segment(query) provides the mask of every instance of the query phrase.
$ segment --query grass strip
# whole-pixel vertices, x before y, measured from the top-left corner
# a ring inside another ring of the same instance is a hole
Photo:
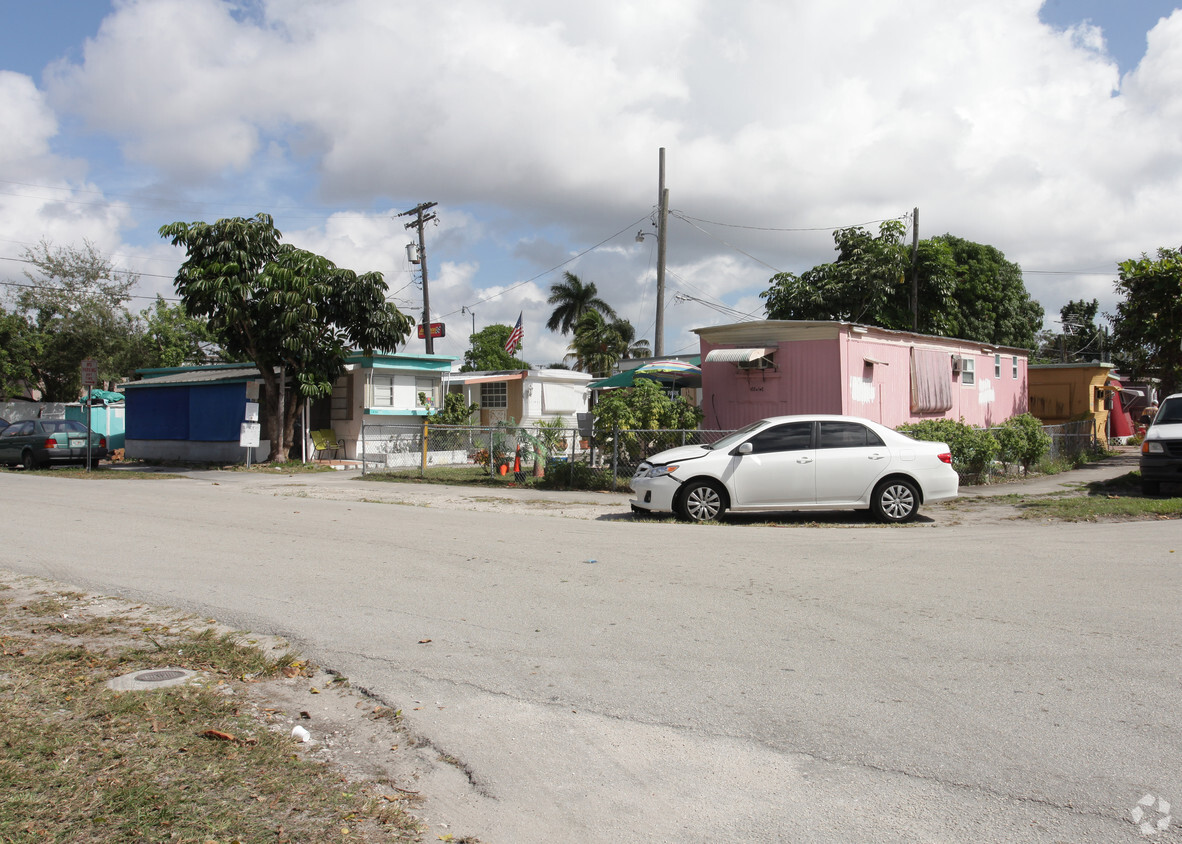
[[[64,592],[18,607],[0,597],[0,842],[207,842],[417,841],[417,825],[380,782],[351,783],[330,765],[304,759],[290,734],[270,728],[241,692],[246,685],[285,672],[308,669],[290,652],[275,660],[231,633],[147,626],[126,618],[72,618],[75,597]],[[114,692],[104,687],[107,680],[136,670],[177,666],[204,673],[203,682],[146,691]]]

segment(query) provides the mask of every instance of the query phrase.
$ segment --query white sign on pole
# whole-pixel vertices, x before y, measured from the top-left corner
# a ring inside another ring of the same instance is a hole
[[[85,359],[81,361],[80,370],[82,386],[88,388],[94,387],[98,382],[98,363],[96,359]]]
[[[240,436],[240,447],[256,448],[260,446],[261,424],[257,422],[249,422],[245,421],[241,423]]]
[[[259,421],[259,403],[257,402],[247,401],[245,408],[245,419],[249,422],[255,422]]]

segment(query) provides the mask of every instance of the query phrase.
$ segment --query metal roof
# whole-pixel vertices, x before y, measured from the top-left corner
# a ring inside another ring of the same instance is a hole
[[[258,380],[261,376],[256,366],[243,366],[183,372],[147,378],[119,385],[121,390],[163,386],[174,386],[178,385],[244,382]]]

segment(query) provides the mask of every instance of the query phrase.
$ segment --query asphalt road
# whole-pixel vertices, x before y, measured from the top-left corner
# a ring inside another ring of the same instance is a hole
[[[1062,525],[942,523],[884,527],[849,521],[824,526],[694,525],[552,515],[582,499],[536,498],[534,513],[448,503],[402,485],[382,503],[362,502],[341,477],[254,480],[222,474],[175,480],[96,482],[0,473],[5,524],[0,563],[10,570],[199,612],[239,627],[286,636],[310,656],[402,708],[413,729],[458,763],[424,783],[432,822],[484,842],[952,841],[1057,842],[1181,841],[1182,820],[1149,837],[1133,824],[1129,811],[1147,794],[1182,806],[1181,530],[1177,521]]]

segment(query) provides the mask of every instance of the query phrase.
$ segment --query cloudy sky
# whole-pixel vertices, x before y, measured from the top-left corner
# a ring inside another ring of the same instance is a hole
[[[636,242],[636,231],[653,231],[660,148],[665,147],[670,206],[665,352],[696,352],[693,328],[764,315],[759,294],[776,271],[801,271],[833,257],[832,228],[903,217],[919,206],[922,238],[946,232],[996,246],[1023,268],[1027,287],[1053,320],[1068,299],[1097,298],[1111,312],[1116,263],[1182,240],[1182,15],[1171,0],[621,0],[454,0],[443,4],[390,0],[0,0],[0,281],[21,282],[23,251],[44,239],[62,247],[89,240],[141,277],[139,307],[158,292],[167,296],[182,255],[156,235],[166,222],[271,213],[286,239],[357,271],[381,270],[399,307],[421,319],[423,294],[404,250],[412,237],[399,213],[433,200],[439,223],[426,230],[432,319],[448,326],[435,352],[461,357],[472,329],[525,316],[525,359],[540,365],[563,359],[568,340],[545,331],[548,289],[567,270],[590,282],[651,342],[655,315],[655,237]]]

